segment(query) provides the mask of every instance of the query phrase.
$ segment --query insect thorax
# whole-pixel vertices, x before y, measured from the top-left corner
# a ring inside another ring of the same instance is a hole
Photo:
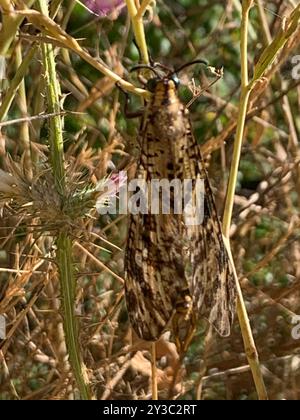
[[[179,101],[178,93],[173,81],[164,79],[163,81],[157,83],[156,89],[153,94],[153,98],[149,105],[149,121],[153,129],[155,135],[163,141],[166,140],[175,140],[184,135],[186,131],[185,120],[184,116],[188,113],[183,104]]]

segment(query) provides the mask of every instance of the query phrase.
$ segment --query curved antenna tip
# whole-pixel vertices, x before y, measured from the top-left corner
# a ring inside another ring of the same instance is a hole
[[[146,69],[151,71],[158,77],[160,77],[159,73],[154,69],[156,68],[153,68],[153,66],[146,64],[140,64],[138,65],[137,65],[133,67],[129,70],[130,73],[136,71],[140,69]]]
[[[173,71],[170,75],[175,73],[179,73],[181,71],[185,68],[195,64],[203,64],[208,67],[209,65],[207,61],[201,59],[197,59],[199,60],[196,60],[186,63]]]

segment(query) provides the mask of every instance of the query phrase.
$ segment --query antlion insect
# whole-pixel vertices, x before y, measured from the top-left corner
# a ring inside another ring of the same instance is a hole
[[[221,229],[211,188],[200,150],[193,136],[188,110],[180,100],[178,94],[179,78],[175,75],[187,65],[183,66],[175,72],[157,64],[153,66],[138,66],[133,69],[146,68],[156,75],[148,81],[146,86],[152,93],[152,98],[143,114],[140,131],[141,148],[136,177],[150,184],[151,180],[192,179],[194,184],[199,179],[204,183],[204,215],[202,224],[188,225],[184,214],[176,214],[172,208],[170,214],[131,214],[125,258],[125,278],[126,302],[132,327],[140,338],[149,341],[155,341],[167,330],[172,330],[177,347],[182,351],[186,350],[194,331],[197,320],[205,316],[222,336],[229,335],[235,309],[236,288],[228,256],[223,241]],[[174,193],[171,193],[171,204],[175,202]],[[156,67],[163,68],[163,75]]]

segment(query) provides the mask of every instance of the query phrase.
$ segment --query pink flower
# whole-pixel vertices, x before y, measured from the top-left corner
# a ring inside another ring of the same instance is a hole
[[[94,13],[100,16],[106,16],[115,11],[119,12],[125,5],[124,0],[82,0],[86,7]]]
[[[96,202],[96,208],[99,214],[105,214],[109,213],[112,214],[116,214],[116,198],[118,194],[123,189],[127,190],[127,171],[122,171],[118,173],[113,173],[107,178],[105,178],[98,182],[96,189],[99,195]]]

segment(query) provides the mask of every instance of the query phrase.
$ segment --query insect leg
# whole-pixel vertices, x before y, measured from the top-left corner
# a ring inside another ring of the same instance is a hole
[[[136,111],[130,111],[129,106],[130,108],[130,98],[128,93],[117,83],[116,82],[116,87],[125,95],[125,99],[124,114],[128,119],[139,118],[143,116],[144,114],[144,109],[143,109]]]
[[[191,341],[193,339],[196,328],[196,316],[194,311],[193,300],[188,291],[183,291],[182,298],[177,302],[175,312],[172,319],[172,324],[176,347],[177,347],[179,354],[184,354],[187,350]]]

